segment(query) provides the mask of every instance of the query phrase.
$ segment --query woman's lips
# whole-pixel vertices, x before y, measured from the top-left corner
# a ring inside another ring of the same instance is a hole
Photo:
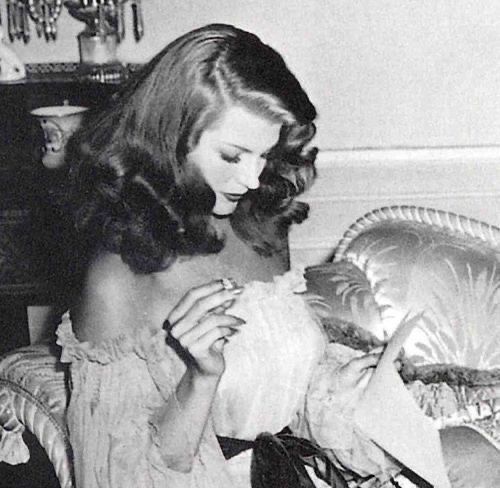
[[[240,200],[244,195],[245,194],[231,193],[224,193],[224,197],[228,200],[232,202],[236,202]]]

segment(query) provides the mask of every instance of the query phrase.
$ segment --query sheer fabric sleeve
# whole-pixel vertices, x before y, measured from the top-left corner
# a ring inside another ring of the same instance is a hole
[[[88,343],[79,342],[73,334],[70,323],[66,320],[60,326],[58,332],[58,342],[62,347],[61,361],[71,363],[71,397],[67,418],[74,458],[76,486],[80,488],[126,488],[130,487],[173,488],[206,488],[231,486],[224,478],[224,461],[211,425],[207,426],[199,450],[195,453],[194,446],[180,457],[172,456],[160,449],[156,420],[161,406],[175,391],[178,382],[185,367],[166,344],[164,330],[148,336],[145,332],[134,338],[122,336],[95,347]],[[192,470],[187,473],[179,471],[179,466],[186,465],[186,459],[192,462]]]
[[[307,392],[304,409],[299,421],[301,434],[312,439],[322,447],[332,451],[339,468],[362,477],[370,477],[375,476],[380,482],[384,482],[399,472],[400,468],[394,460],[368,438],[356,427],[353,417],[354,409],[357,400],[362,392],[362,385],[354,390],[344,391],[339,390],[337,380],[339,368],[353,358],[364,353],[339,344],[331,343],[327,345],[324,357],[315,370]]]

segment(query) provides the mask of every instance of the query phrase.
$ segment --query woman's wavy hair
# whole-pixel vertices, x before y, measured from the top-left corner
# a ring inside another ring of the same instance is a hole
[[[260,187],[246,194],[231,217],[231,224],[236,233],[259,253],[269,255],[285,251],[288,226],[307,218],[308,206],[304,203],[294,202],[294,198],[306,189],[315,177],[314,162],[317,150],[308,146],[315,133],[316,110],[294,75],[290,72],[281,56],[253,34],[228,25],[213,24],[187,33],[167,46],[139,71],[108,108],[86,122],[71,138],[65,151],[70,165],[69,204],[77,236],[87,253],[102,248],[117,254],[137,273],[155,272],[168,267],[176,256],[215,253],[223,248],[223,240],[209,223],[215,200],[214,193],[194,167],[186,164],[186,157],[196,145],[202,132],[219,117],[226,107],[237,104],[282,125],[279,141],[271,151],[260,179]]]

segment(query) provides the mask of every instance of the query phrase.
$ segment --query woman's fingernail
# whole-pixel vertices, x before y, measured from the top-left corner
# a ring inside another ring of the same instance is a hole
[[[241,325],[246,324],[246,322],[245,320],[235,316],[230,316],[234,319],[235,325]]]
[[[226,301],[219,307],[223,309],[221,310],[226,310],[230,308],[235,302],[235,299],[230,299]]]
[[[237,287],[235,288],[230,290],[233,295],[238,295],[242,293],[243,291],[243,287]]]
[[[231,299],[227,300],[220,305],[211,310],[212,313],[219,314],[223,313],[231,307],[235,303],[235,299]]]

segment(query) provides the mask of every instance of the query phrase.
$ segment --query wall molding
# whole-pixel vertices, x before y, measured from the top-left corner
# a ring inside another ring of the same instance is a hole
[[[406,164],[410,162],[438,160],[441,161],[451,161],[467,159],[479,159],[493,162],[500,161],[500,145],[496,146],[467,146],[445,147],[415,147],[373,148],[333,149],[324,149],[319,151],[317,161],[318,168],[325,167],[332,163],[339,162],[347,163],[351,161],[356,162],[363,161],[367,162],[380,161],[399,161]]]
[[[320,150],[317,161],[318,177],[312,188],[300,199],[309,203],[311,207],[310,217],[302,224],[293,227],[290,237],[291,264],[305,265],[314,264],[330,255],[338,241],[353,222],[367,213],[383,206],[400,205],[415,205],[453,212],[500,226],[500,166],[500,146],[472,146],[462,147],[362,148],[348,150]]]
[[[414,192],[401,194],[395,193],[390,195],[395,199],[400,200],[408,198],[410,196],[414,198],[429,198],[439,200],[441,199],[446,200],[452,197],[458,197],[464,199],[470,199],[482,197],[495,197],[499,195],[499,193],[494,191],[459,192],[449,191],[445,194],[436,192]],[[302,200],[309,203],[316,202],[343,201],[360,201],[371,202],[380,200],[380,196],[363,196],[355,195],[353,196],[339,195],[333,196],[308,196]],[[499,163],[499,180],[500,178],[500,161]]]

